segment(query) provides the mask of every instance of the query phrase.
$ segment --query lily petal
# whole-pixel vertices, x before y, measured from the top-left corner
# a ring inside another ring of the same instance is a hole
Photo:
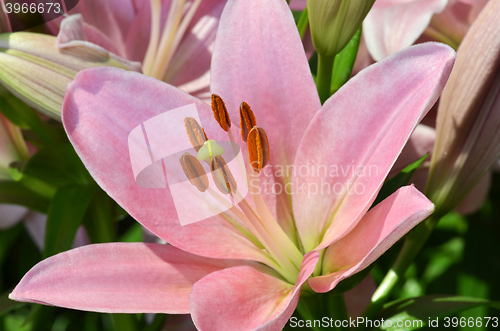
[[[124,33],[134,18],[133,3],[129,0],[120,1],[118,0],[109,1],[99,0],[97,1],[80,1],[78,5],[71,11],[71,14],[80,13],[83,17],[85,22],[95,27],[108,37],[118,49],[118,55],[125,58]]]
[[[159,189],[145,188],[136,184],[131,166],[128,143],[128,136],[133,129],[145,121],[166,111],[195,103],[202,123],[208,136],[216,140],[228,140],[214,119],[209,106],[181,90],[144,75],[111,68],[99,68],[102,70],[87,70],[80,72],[68,87],[63,106],[63,123],[70,139],[77,152],[91,174],[100,186],[131,215],[143,225],[159,237],[180,248],[202,256],[225,258],[237,258],[263,261],[263,253],[226,220],[219,216],[199,222],[183,226],[180,225],[169,189]],[[174,144],[176,138],[173,134],[170,138]]]
[[[276,183],[277,187],[283,187],[289,182],[288,165],[292,164],[299,144],[308,124],[321,105],[299,35],[290,10],[285,1],[275,0],[235,1],[230,0],[225,7],[221,17],[212,59],[211,73],[211,92],[219,95],[224,99],[229,113],[235,123],[239,117],[239,105],[244,101],[248,103],[256,116],[257,125],[266,130],[270,148],[270,171],[264,171],[271,177],[278,171],[284,175],[264,179],[269,183]],[[277,220],[287,234],[293,233],[293,219],[287,211],[291,209],[290,199],[285,190],[273,190],[269,186],[261,191],[268,207],[273,215],[278,214]],[[246,144],[237,139],[242,149],[246,151]],[[236,135],[237,127],[233,125]]]
[[[355,226],[373,202],[385,178],[420,119],[427,113],[439,96],[450,73],[455,54],[450,47],[436,43],[427,43],[411,47],[369,67],[354,77],[326,102],[310,124],[301,144],[294,164],[295,176],[292,182],[297,191],[293,195],[293,207],[298,232],[306,251],[323,248],[341,237]],[[304,176],[304,169],[308,170],[308,176]]]
[[[424,31],[430,23],[433,14],[441,12],[446,6],[449,0],[418,0],[414,1],[400,0],[377,0],[364,21],[363,26],[363,31],[367,47],[373,58],[378,61],[396,52],[413,44]]]
[[[89,42],[99,46],[113,53],[117,54],[118,52],[111,40],[95,27],[84,23],[83,18],[81,14],[67,16],[61,23],[60,30],[57,36],[56,42],[56,46],[60,48],[75,47],[75,46],[86,45],[84,42]]]
[[[266,130],[271,151],[271,164],[285,166],[293,162],[297,148],[307,125],[321,105],[297,29],[290,10],[285,1],[275,0],[233,1],[229,0],[222,14],[214,49],[211,71],[211,92],[220,95],[224,100],[230,115],[236,122],[240,103],[244,101],[250,105],[256,117],[257,124]]]
[[[368,212],[354,229],[343,238],[329,246],[325,254],[322,273],[328,275],[311,278],[309,283],[314,291],[323,293],[332,289],[342,280],[362,270],[372,263],[412,228],[431,214],[434,209],[434,205],[420,192],[412,186],[407,186],[401,188]]]
[[[187,253],[169,245],[134,243],[112,243],[85,246],[53,256],[39,263],[28,272],[10,295],[11,300],[39,303],[89,311],[113,313],[189,313],[189,296],[193,284],[203,277],[212,272],[235,265],[235,263],[227,260],[212,260]]]
[[[240,331],[249,330],[281,330],[285,325],[295,309],[299,299],[301,286],[308,278],[314,270],[320,255],[315,251],[307,254],[304,258],[296,284],[292,285],[270,275],[259,271],[254,268],[245,266],[225,269],[208,275],[194,285],[191,294],[191,312],[193,320],[199,330],[236,330]]]

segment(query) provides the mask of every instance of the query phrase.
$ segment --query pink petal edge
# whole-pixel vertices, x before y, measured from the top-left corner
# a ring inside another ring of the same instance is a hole
[[[295,309],[299,299],[301,286],[313,272],[319,258],[319,253],[314,251],[305,255],[296,284],[292,285],[280,280],[279,279],[250,267],[239,267],[231,268],[212,273],[195,284],[191,294],[191,312],[193,320],[199,330],[217,330],[234,331],[255,330],[263,331],[279,330],[283,328]]]
[[[345,236],[328,247],[323,262],[323,276],[309,278],[309,284],[314,291],[323,293],[331,290],[342,280],[366,268],[418,223],[428,217],[434,210],[434,205],[420,192],[411,185],[403,187],[377,205],[367,213],[354,229]]]
[[[27,273],[9,296],[12,300],[58,306],[80,310],[113,313],[170,313],[174,314],[189,313],[189,296],[193,284],[208,274],[237,264],[233,261],[208,259],[187,253],[169,245],[134,243],[111,243],[90,245],[68,251],[54,256],[40,262]]]

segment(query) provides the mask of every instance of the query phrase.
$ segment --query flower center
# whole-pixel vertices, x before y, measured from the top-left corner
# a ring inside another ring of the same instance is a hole
[[[242,140],[247,142],[248,160],[246,167],[239,158],[239,168],[246,173],[249,194],[244,198],[238,190],[238,186],[223,156],[224,150],[214,141],[208,139],[203,129],[194,118],[189,117],[184,120],[189,140],[198,153],[198,158],[185,153],[180,160],[183,170],[190,182],[205,194],[210,194],[227,207],[232,214],[224,212],[223,216],[234,225],[251,241],[257,246],[262,249],[268,260],[267,264],[281,274],[285,279],[293,284],[296,280],[303,260],[303,255],[279,225],[265,203],[259,188],[259,174],[269,161],[270,153],[267,135],[264,129],[257,126],[255,117],[249,105],[243,102],[240,107],[240,113]],[[227,132],[233,147],[234,156],[237,155],[236,145],[231,129],[231,121],[225,105],[221,97],[214,94],[212,98],[212,108],[215,118],[223,130]],[[211,189],[207,183],[205,171],[200,162],[206,162],[210,168],[213,180],[219,192]],[[231,196],[231,204],[224,200],[221,194]]]
[[[169,65],[186,31],[188,26],[201,2],[201,0],[195,0],[189,3],[185,0],[172,0],[165,24],[161,32],[161,0],[150,0],[151,6],[151,30],[150,41],[147,50],[142,69],[144,74],[162,80],[164,80]]]

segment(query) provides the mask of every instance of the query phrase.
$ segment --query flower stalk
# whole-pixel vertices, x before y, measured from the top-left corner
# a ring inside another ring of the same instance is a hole
[[[328,56],[322,55],[318,53],[318,67],[316,84],[320,98],[321,102],[324,103],[331,95],[331,83],[333,71],[335,56]]]

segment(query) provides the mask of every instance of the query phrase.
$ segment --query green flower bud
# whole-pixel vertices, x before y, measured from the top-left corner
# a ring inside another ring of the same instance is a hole
[[[335,56],[347,45],[361,25],[372,6],[375,0],[308,0],[307,5],[310,28],[314,46],[318,53],[325,56]]]
[[[80,70],[100,66],[112,66],[127,69],[136,69],[135,63],[124,61],[101,48],[93,48],[89,46],[82,46],[60,49],[56,46],[56,37],[47,35],[23,32],[0,34],[0,81],[7,89],[24,102],[48,116],[60,120],[62,104],[67,85],[71,82]]]

